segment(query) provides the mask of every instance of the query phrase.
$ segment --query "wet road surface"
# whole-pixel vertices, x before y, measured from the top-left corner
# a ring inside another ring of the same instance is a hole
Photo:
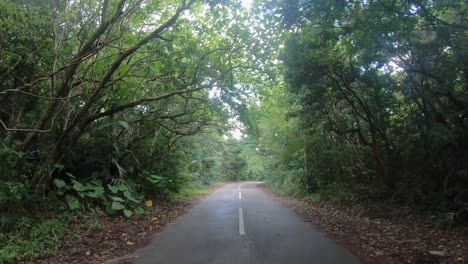
[[[358,260],[346,250],[314,229],[310,223],[305,222],[288,209],[273,200],[259,189],[254,182],[240,182],[227,184],[216,191],[195,207],[187,214],[155,235],[150,245],[137,251],[135,255],[135,263],[140,264],[282,264],[358,264]]]

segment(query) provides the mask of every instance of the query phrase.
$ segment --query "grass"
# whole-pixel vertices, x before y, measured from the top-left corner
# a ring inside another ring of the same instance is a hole
[[[189,186],[190,187],[185,187],[180,190],[181,191],[172,195],[172,198],[176,199],[180,199],[193,196],[200,195],[206,195],[210,193],[211,192],[209,188],[207,187],[200,187],[200,188]]]
[[[322,201],[321,195],[318,193],[309,193],[304,196],[304,200],[308,201],[306,202],[318,203]]]

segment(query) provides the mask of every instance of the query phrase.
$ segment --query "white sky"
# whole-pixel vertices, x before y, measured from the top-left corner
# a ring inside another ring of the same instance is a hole
[[[238,128],[235,128],[235,129],[228,131],[228,133],[224,135],[223,136],[223,137],[225,140],[229,138],[233,138],[238,140],[244,137],[246,137],[245,136],[242,131]]]
[[[250,9],[252,6],[252,1],[254,0],[242,0],[242,6],[247,9]]]

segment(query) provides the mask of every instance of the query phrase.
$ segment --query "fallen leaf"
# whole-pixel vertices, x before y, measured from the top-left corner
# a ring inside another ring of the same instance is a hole
[[[432,255],[435,255],[444,257],[448,254],[447,253],[444,249],[443,251],[430,251],[428,252]]]

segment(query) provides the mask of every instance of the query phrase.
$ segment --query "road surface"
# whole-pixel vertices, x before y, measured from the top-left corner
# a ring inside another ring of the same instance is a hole
[[[246,182],[228,184],[216,191],[195,207],[187,214],[155,235],[150,245],[137,251],[135,255],[135,263],[140,264],[267,264],[314,264],[358,264],[358,260],[346,250],[315,230],[311,224],[305,222],[288,209],[273,200],[256,187],[257,183]]]

